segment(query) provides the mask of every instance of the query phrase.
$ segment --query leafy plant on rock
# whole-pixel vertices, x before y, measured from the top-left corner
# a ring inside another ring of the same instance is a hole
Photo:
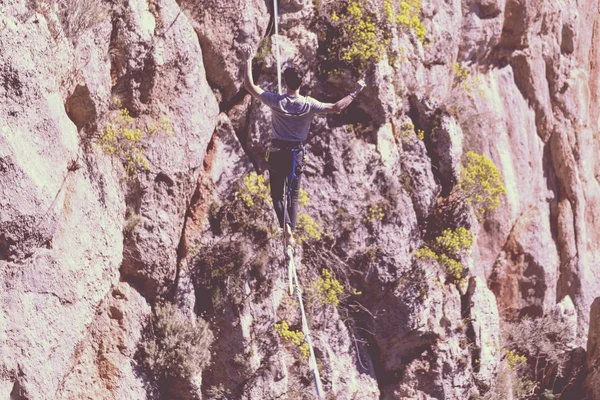
[[[481,98],[485,98],[485,92],[483,88],[483,82],[480,76],[471,74],[468,69],[462,66],[457,62],[454,66],[454,81],[453,86],[462,88],[466,93],[468,97],[472,100],[474,99],[474,93],[477,93]]]
[[[390,53],[390,44],[395,30],[410,32],[414,32],[417,39],[421,42],[425,41],[426,31],[421,18],[421,0],[384,0],[382,9],[374,8],[366,0],[347,0],[335,8],[327,20],[329,29],[321,41],[327,48],[327,60],[333,64],[342,63],[356,73],[361,74],[374,64],[382,60],[386,53]],[[335,68],[329,72],[336,72]]]
[[[99,143],[104,153],[118,158],[122,161],[126,174],[128,178],[135,178],[139,170],[149,170],[149,164],[144,154],[145,143],[148,138],[152,138],[159,134],[172,135],[174,131],[171,122],[165,117],[161,118],[158,123],[154,123],[147,129],[142,129],[136,119],[130,116],[129,111],[118,101],[115,103],[120,107],[112,120],[106,123],[105,127],[100,134]]]
[[[458,194],[460,198],[466,200],[473,209],[478,218],[481,219],[487,213],[497,208],[500,204],[500,196],[505,195],[506,192],[500,172],[493,162],[484,155],[471,152],[466,153],[465,162],[461,171],[461,176],[458,183]]]
[[[336,307],[340,304],[340,296],[344,294],[344,287],[338,280],[334,278],[328,269],[323,269],[320,275],[315,282],[312,283],[308,291],[311,298],[311,302],[315,303],[321,306],[329,305]]]
[[[303,360],[308,360],[310,351],[308,344],[306,343],[304,334],[300,331],[296,330],[291,330],[287,322],[284,320],[274,326],[276,332],[282,340],[289,342],[295,345],[299,352]]]
[[[294,234],[297,241],[301,244],[310,241],[316,241],[321,240],[322,234],[322,229],[316,221],[309,215],[301,212],[298,216],[297,222],[296,229]]]
[[[211,358],[210,348],[214,338],[213,334],[209,327],[208,323],[196,316],[191,320],[178,311],[177,306],[170,303],[156,305],[147,325],[140,343],[138,355],[142,365],[160,385],[171,379],[183,379],[187,380],[199,374],[203,369],[209,365]]]
[[[252,172],[240,180],[237,185],[237,189],[231,198],[225,204],[213,203],[209,210],[209,220],[214,231],[219,234],[228,229],[232,233],[241,233],[254,240],[265,240],[271,238],[277,231],[277,227],[272,223],[272,203],[269,188],[265,181],[264,176]]]
[[[419,259],[426,260],[433,260],[439,263],[445,270],[448,276],[452,282],[457,282],[461,280],[463,276],[463,266],[461,260],[466,255],[473,245],[474,235],[468,230],[463,227],[460,227],[455,230],[447,229],[431,243],[415,252],[415,256]]]

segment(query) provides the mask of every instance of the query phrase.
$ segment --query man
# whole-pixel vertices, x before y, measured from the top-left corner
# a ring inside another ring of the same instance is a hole
[[[244,85],[250,94],[272,109],[272,118],[273,136],[269,150],[269,163],[271,195],[280,226],[285,229],[286,248],[294,243],[293,232],[296,226],[300,183],[304,167],[304,155],[305,151],[303,143],[307,138],[313,115],[317,113],[334,113],[339,112],[346,108],[363,89],[366,84],[361,80],[357,82],[355,91],[335,103],[322,103],[308,96],[301,96],[299,90],[302,84],[302,75],[294,68],[287,68],[283,75],[286,87],[286,93],[281,95],[274,93],[267,92],[255,85],[252,75],[252,63],[253,55],[252,48],[248,45],[242,45],[242,51],[245,58],[245,80]],[[291,201],[285,211],[284,184],[286,177],[290,177],[291,183],[289,190]]]

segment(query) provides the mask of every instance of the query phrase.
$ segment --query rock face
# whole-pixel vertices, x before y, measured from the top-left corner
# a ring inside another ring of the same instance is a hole
[[[600,330],[599,322],[600,320],[600,300],[598,297],[592,304],[590,315],[590,328],[587,346],[587,360],[586,365],[588,372],[588,377],[585,384],[590,399],[596,399],[600,398]]]
[[[297,259],[318,364],[328,396],[343,399],[462,399],[485,395],[502,376],[501,321],[555,313],[571,327],[569,348],[587,347],[587,391],[591,399],[600,398],[599,347],[600,228],[599,141],[600,24],[598,0],[552,2],[505,0],[427,1],[417,15],[427,32],[424,41],[403,24],[391,26],[377,57],[360,72],[336,52],[335,41],[343,33],[333,20],[344,12],[339,1],[279,1],[280,37],[273,36],[272,3],[253,0],[217,1],[129,0],[117,2],[6,0],[0,6],[0,338],[0,399],[148,398],[165,397],[153,380],[160,371],[142,371],[139,361],[139,343],[156,303],[175,300],[184,315],[206,318],[215,334],[211,364],[200,374],[175,377],[185,399],[314,398],[309,371],[300,346],[282,332],[282,321],[294,332],[301,328],[297,302],[287,294],[286,266],[265,187],[259,179],[243,181],[253,172],[268,174],[265,152],[271,132],[268,108],[243,92],[241,44],[260,50],[253,69],[261,88],[276,91],[276,62],[271,50],[279,48],[282,60],[305,71],[305,90],[322,101],[336,101],[352,90],[355,76],[365,77],[369,87],[341,114],[314,117],[303,181],[309,202],[303,205]],[[499,207],[477,222],[465,202],[454,214],[444,213],[460,182],[462,157],[468,150],[486,155],[499,168],[506,191]],[[414,256],[445,228],[468,227],[475,235],[475,245],[463,258],[457,277],[438,262]],[[378,18],[377,29],[386,25],[383,2],[373,2],[362,18]],[[342,292],[328,293],[324,269],[343,286]],[[516,397],[508,388],[499,398]],[[117,132],[118,142],[110,142],[110,132]],[[160,134],[169,125],[174,134]]]

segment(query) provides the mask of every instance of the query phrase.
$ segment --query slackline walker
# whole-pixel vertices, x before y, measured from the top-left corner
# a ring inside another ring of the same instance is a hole
[[[287,242],[285,238],[285,224],[284,227],[284,249],[287,254],[288,262],[288,275],[290,291],[290,296],[292,296],[295,287],[300,307],[302,322],[302,330],[307,344],[309,348],[309,367],[313,375],[316,394],[319,400],[325,399],[320,376],[313,347],[307,320],[304,309],[302,293],[295,266],[293,247],[289,245],[286,247]],[[275,53],[277,65],[277,70],[278,92],[282,95],[281,68],[278,20],[278,0],[273,0],[274,7],[275,45]],[[284,204],[284,221],[287,220],[287,211],[288,207],[291,203],[291,195],[292,185],[296,176],[296,166],[298,151],[292,150],[293,155],[292,170],[284,186],[285,199]]]
[[[268,148],[266,160],[269,166],[271,196],[276,215],[284,234],[284,252],[288,265],[288,275],[290,295],[296,291],[299,300],[302,322],[302,330],[309,349],[309,367],[314,376],[316,396],[319,400],[324,400],[324,394],[315,356],[310,332],[304,308],[301,288],[294,259],[293,234],[297,219],[299,191],[305,165],[305,152],[304,143],[307,139],[313,115],[320,113],[338,113],[350,105],[356,97],[365,87],[364,81],[360,80],[356,83],[355,90],[335,103],[321,102],[309,96],[300,95],[300,88],[303,82],[303,76],[300,70],[291,66],[286,68],[282,74],[281,47],[279,33],[277,0],[273,0],[274,42],[274,54],[277,64],[277,75],[278,93],[268,92],[256,85],[252,73],[252,63],[254,51],[250,44],[243,43],[240,49],[244,59],[244,88],[256,99],[271,109],[271,115],[273,135]],[[282,76],[285,83],[285,92],[282,86]]]

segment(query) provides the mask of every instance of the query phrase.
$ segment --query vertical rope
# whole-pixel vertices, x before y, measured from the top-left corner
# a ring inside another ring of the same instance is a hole
[[[309,347],[309,367],[313,373],[314,378],[315,390],[317,394],[317,399],[321,400],[325,399],[317,363],[313,348],[311,335],[309,329],[307,319],[305,314],[301,290],[295,267],[293,256],[293,250],[289,249],[288,255],[290,258],[290,262],[293,273],[294,280],[300,306],[302,319],[302,327],[306,342]]]
[[[290,291],[291,296],[293,293],[293,288],[295,288],[297,294],[301,312],[302,326],[303,333],[305,337],[306,342],[309,347],[309,368],[313,374],[316,394],[318,400],[324,400],[325,398],[320,375],[312,343],[312,340],[304,308],[301,288],[298,279],[294,261],[294,253],[293,249],[290,245],[288,248],[284,248],[289,260],[288,267],[288,275]],[[287,213],[288,202],[291,202],[291,197],[288,192],[288,186],[289,182],[284,183],[284,192],[285,196],[284,205],[284,247],[285,245],[285,217]]]
[[[278,0],[273,0],[274,4],[274,12],[275,38],[275,54],[277,65],[278,90],[278,94],[282,94],[281,66],[280,55],[279,33],[278,24]]]

